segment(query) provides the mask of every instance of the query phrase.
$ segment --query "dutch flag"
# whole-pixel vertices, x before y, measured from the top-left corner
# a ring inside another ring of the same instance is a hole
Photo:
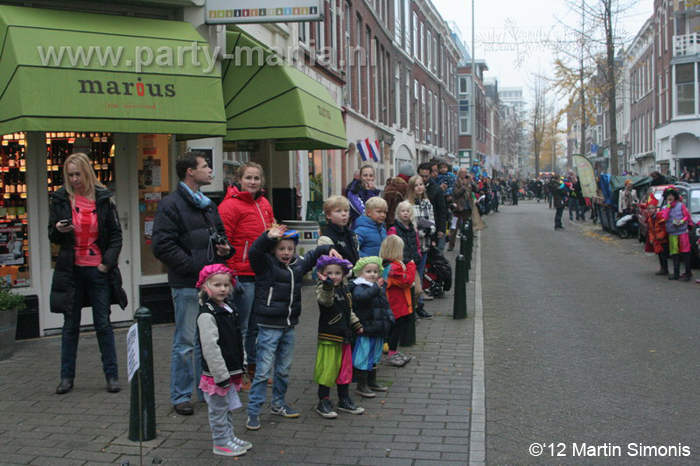
[[[379,153],[380,155],[379,146],[379,140],[370,141],[368,138],[358,144],[358,149],[360,153],[362,160],[365,161],[371,159],[378,163],[379,160]]]

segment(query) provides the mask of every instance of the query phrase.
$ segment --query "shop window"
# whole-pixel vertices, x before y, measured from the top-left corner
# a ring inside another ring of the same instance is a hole
[[[98,179],[107,189],[116,194],[115,186],[114,161],[115,150],[112,133],[53,132],[45,133],[46,143],[47,182],[49,195],[61,188],[64,184],[63,169],[66,158],[73,153],[85,153],[93,163],[93,168]],[[54,267],[60,247],[52,242],[51,247],[51,267]]]
[[[319,150],[308,152],[309,187],[309,201],[323,203],[323,166],[322,161],[323,153]]]
[[[3,135],[0,153],[0,168],[2,176],[0,178],[0,191],[2,195],[0,199],[0,284],[12,287],[22,287],[30,285],[28,256],[27,203],[26,174],[25,133]]]
[[[690,115],[695,114],[695,86],[694,63],[688,63],[690,64],[677,65],[675,70],[676,86],[677,112],[676,110],[676,115]]]
[[[137,136],[137,157],[138,175],[140,241],[141,271],[143,276],[157,275],[167,273],[167,267],[153,256],[151,243],[152,243],[153,224],[158,204],[169,192],[169,163],[171,136],[160,134],[143,134]]]

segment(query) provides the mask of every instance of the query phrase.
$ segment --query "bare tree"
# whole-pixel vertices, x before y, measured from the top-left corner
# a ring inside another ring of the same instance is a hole
[[[529,127],[532,144],[532,154],[534,157],[534,163],[535,173],[539,175],[540,169],[540,158],[547,131],[548,121],[552,117],[553,111],[553,106],[547,96],[548,87],[547,78],[536,75],[530,87],[533,101],[529,119]]]

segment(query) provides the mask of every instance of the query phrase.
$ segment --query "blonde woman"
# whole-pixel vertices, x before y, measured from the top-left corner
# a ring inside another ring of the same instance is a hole
[[[50,296],[50,312],[65,314],[62,336],[60,383],[56,389],[56,394],[66,394],[73,388],[82,309],[84,304],[91,306],[108,392],[115,393],[120,391],[116,350],[113,330],[110,321],[110,303],[118,304],[124,309],[127,304],[127,298],[122,286],[122,281],[117,264],[122,245],[122,232],[111,193],[97,180],[90,161],[86,154],[76,153],[67,158],[63,168],[65,184],[51,196],[49,224],[49,241],[61,246],[55,266]]]
[[[413,207],[413,222],[420,239],[420,249],[422,256],[420,261],[417,265],[417,272],[420,277],[420,283],[422,283],[432,236],[436,230],[433,206],[427,195],[423,179],[419,174],[409,179],[407,191],[407,200]],[[432,297],[422,293],[418,303],[421,304],[425,300],[432,300]]]

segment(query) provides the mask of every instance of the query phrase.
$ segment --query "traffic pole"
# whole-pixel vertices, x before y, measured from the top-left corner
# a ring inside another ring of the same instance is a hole
[[[141,307],[135,312],[134,317],[138,325],[139,351],[139,368],[131,381],[130,416],[128,439],[132,441],[148,441],[156,438],[156,426],[153,361],[152,326],[152,314],[146,307]]]
[[[454,287],[455,285],[453,305],[453,319],[467,319],[467,297],[465,276],[466,267],[465,263],[466,259],[461,253],[456,259]]]

